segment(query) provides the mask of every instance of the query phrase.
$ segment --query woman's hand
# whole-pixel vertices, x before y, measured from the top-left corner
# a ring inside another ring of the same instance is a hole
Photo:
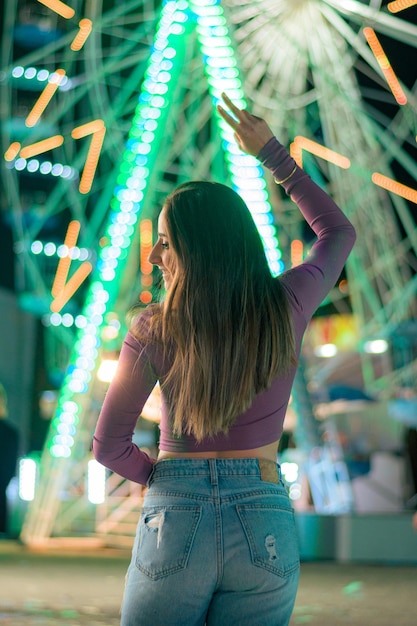
[[[222,98],[225,104],[237,119],[231,116],[221,105],[217,105],[217,109],[219,113],[235,132],[235,138],[240,148],[245,152],[252,155],[257,156],[266,143],[274,136],[268,125],[264,120],[236,107],[224,92]]]

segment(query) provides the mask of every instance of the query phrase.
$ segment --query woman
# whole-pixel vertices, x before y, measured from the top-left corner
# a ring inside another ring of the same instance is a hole
[[[218,111],[234,130],[241,149],[259,158],[298,206],[318,238],[305,262],[276,278],[271,277],[259,235],[247,207],[234,191],[215,183],[195,182],[182,185],[169,196],[158,219],[158,238],[149,259],[160,268],[166,288],[165,301],[150,306],[135,319],[122,347],[118,370],[105,399],[94,438],[94,452],[99,461],[122,476],[148,486],[128,573],[122,611],[122,626],[245,626],[283,626],[289,623],[298,585],[299,559],[293,512],[277,466],[277,449],[305,328],[310,318],[338,278],[356,237],[353,227],[332,200],[299,168],[276,139],[265,122],[238,108],[225,96],[223,100],[235,117],[219,106]],[[162,409],[160,451],[156,462],[132,444],[132,433],[144,403],[158,379],[162,390]]]

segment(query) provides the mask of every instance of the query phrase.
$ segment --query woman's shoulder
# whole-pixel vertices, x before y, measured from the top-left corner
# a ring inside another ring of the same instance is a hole
[[[144,307],[135,307],[130,316],[129,332],[138,340],[147,342],[151,341],[158,335],[156,327],[160,317],[161,307],[159,303],[154,303]]]

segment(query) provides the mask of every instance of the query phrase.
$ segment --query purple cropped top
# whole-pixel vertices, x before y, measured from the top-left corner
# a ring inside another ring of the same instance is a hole
[[[355,230],[334,201],[299,167],[282,185],[286,192],[296,204],[317,237],[308,256],[302,264],[285,272],[278,278],[284,286],[290,305],[294,326],[297,355],[300,351],[303,334],[312,315],[337,281],[355,239]],[[163,349],[154,343],[142,345],[129,330],[122,346],[117,372],[108,390],[99,417],[93,440],[93,451],[97,460],[123,477],[142,484],[146,484],[155,461],[133,443],[132,438],[138,416],[157,381],[169,370],[169,363],[164,362]],[[252,449],[269,444],[280,438],[296,370],[295,366],[287,375],[277,377],[268,389],[258,394],[250,408],[238,416],[227,435],[222,434],[199,443],[191,436],[185,435],[178,437],[171,432],[167,402],[162,393],[162,399],[159,448],[164,451],[183,452],[196,452]],[[274,137],[264,147],[258,157],[265,167],[269,168],[277,181],[286,179],[294,170],[295,162]],[[134,324],[140,324],[142,337],[146,332],[153,309],[147,309],[135,319]]]

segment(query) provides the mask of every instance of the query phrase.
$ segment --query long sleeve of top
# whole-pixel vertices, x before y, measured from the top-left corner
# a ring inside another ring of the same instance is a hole
[[[296,204],[317,237],[308,256],[302,264],[285,272],[277,278],[284,286],[290,306],[294,329],[297,351],[301,349],[302,336],[312,315],[337,281],[355,239],[354,228],[333,200],[299,167],[274,137],[264,147],[258,157],[265,167],[269,168],[278,182],[287,179],[282,185],[286,192]],[[150,326],[153,308],[148,308],[134,322],[137,326],[128,332],[121,350],[117,372],[106,395],[93,439],[93,450],[96,457],[102,464],[126,478],[146,485],[155,461],[137,447],[132,441],[135,425],[146,401],[157,381],[165,376],[171,365],[160,344],[151,339]],[[197,443],[192,435],[174,436],[170,425],[168,400],[162,392],[160,449],[175,452],[195,452],[251,449],[272,443],[280,438],[295,373],[295,366],[288,374],[276,377],[270,388],[258,394],[250,408],[237,417],[229,432]],[[148,341],[135,338],[150,336]]]
[[[145,404],[157,381],[157,376],[147,355],[146,347],[142,345],[130,331],[124,340],[121,350],[117,370],[106,395],[99,417],[93,439],[93,452],[96,459],[101,463],[123,477],[141,484],[146,484],[155,460],[139,448],[132,440],[137,420]],[[139,320],[142,325],[145,320]]]
[[[308,256],[301,265],[284,273],[282,280],[307,322],[335,284],[355,241],[356,235],[353,226],[334,201],[300,168],[296,166],[294,161],[276,139],[272,138],[264,147],[258,156],[263,165],[272,171],[276,181],[288,179],[281,185],[297,206],[317,237]],[[291,176],[295,166],[295,172]]]

